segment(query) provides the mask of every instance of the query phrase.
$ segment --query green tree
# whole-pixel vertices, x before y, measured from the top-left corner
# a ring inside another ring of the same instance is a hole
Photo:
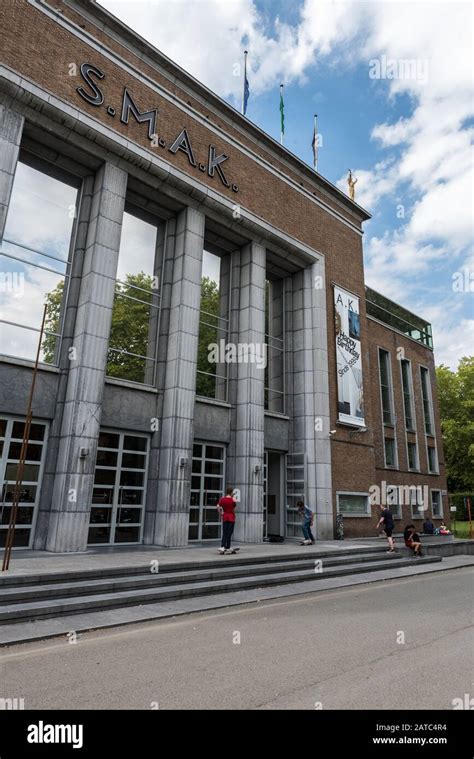
[[[209,346],[214,343],[218,343],[225,334],[218,327],[219,306],[220,300],[219,287],[216,281],[208,277],[203,277],[201,283],[201,300],[200,304],[201,320],[199,334],[197,367],[198,371],[196,391],[198,395],[209,397],[215,397],[215,376],[217,368],[216,364],[212,364],[208,362]],[[207,372],[211,374],[203,374],[199,372]]]
[[[474,492],[474,357],[463,357],[459,362],[457,371],[453,371],[443,364],[436,369],[444,452],[447,474],[448,488],[450,492]]]
[[[59,332],[61,310],[64,288],[64,281],[61,279],[56,288],[46,295],[46,309],[45,328],[42,345],[43,361],[46,363],[54,363],[55,357],[57,339],[55,333]]]
[[[137,274],[127,274],[123,283],[117,283],[113,309],[107,361],[107,376],[143,382],[146,370],[152,363],[139,356],[147,356],[150,336],[150,320],[157,311],[151,307],[153,295],[153,278],[141,272]],[[62,280],[46,297],[47,307],[45,327],[48,333],[44,337],[42,347],[45,362],[52,363],[55,357],[56,338],[53,333],[59,331],[61,307],[64,285]]]

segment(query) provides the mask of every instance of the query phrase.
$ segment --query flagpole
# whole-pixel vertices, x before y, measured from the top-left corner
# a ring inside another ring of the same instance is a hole
[[[315,114],[314,117],[314,166],[314,170],[317,171],[318,163],[318,155],[317,134],[317,114]]]
[[[284,119],[283,112],[284,114],[283,107],[283,86],[284,88],[283,82],[280,86],[280,100],[281,122],[281,145],[284,145],[284,136],[283,117]]]
[[[246,49],[244,52],[244,73],[242,91],[242,98],[241,111],[242,115],[245,115],[245,92],[247,77],[247,58],[248,52]]]

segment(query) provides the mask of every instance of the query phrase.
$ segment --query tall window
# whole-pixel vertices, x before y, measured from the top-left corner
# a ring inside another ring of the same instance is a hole
[[[413,408],[413,399],[411,375],[411,366],[410,361],[402,358],[401,363],[402,380],[404,405],[405,423],[406,430],[411,431],[415,430]]]
[[[425,431],[427,435],[434,435],[432,403],[431,398],[429,374],[428,370],[424,367],[420,367],[421,383],[423,408],[425,425]]]
[[[388,467],[396,467],[396,453],[395,440],[392,438],[384,438],[385,460],[385,465]]]
[[[417,444],[413,442],[408,442],[407,446],[408,456],[408,468],[411,470],[418,470],[419,467],[418,460]]]
[[[442,498],[441,491],[437,490],[431,490],[431,496],[432,510],[433,518],[441,518],[443,515]]]
[[[382,349],[379,349],[379,370],[381,393],[382,412],[383,424],[388,425],[393,425],[393,415],[392,392],[391,375],[390,356],[388,352]]]
[[[285,413],[285,380],[284,376],[285,362],[285,335],[284,312],[284,280],[278,280],[266,281],[265,304],[265,341],[267,361],[265,371],[265,408],[270,411],[281,413]]]
[[[0,353],[26,359],[35,359],[45,302],[47,306],[47,316],[39,360],[51,364],[57,363],[62,327],[64,304],[64,295],[68,285],[70,261],[71,238],[76,210],[77,192],[77,183],[74,178],[53,176],[47,170],[40,170],[20,161],[17,165],[0,256],[1,279],[0,284]]]
[[[430,473],[438,473],[437,454],[435,446],[428,445],[427,449],[428,463],[428,469]]]
[[[107,376],[153,385],[155,374],[161,283],[162,249],[157,246],[157,227],[130,213],[124,212],[117,276],[107,361]]]
[[[400,501],[399,494],[399,490],[398,486],[394,485],[387,485],[387,504],[394,518],[402,518],[401,506]]]
[[[229,327],[230,289],[230,272],[231,256],[220,257],[205,250],[203,256],[198,353],[196,384],[196,395],[227,401],[227,365],[233,358],[227,346]]]

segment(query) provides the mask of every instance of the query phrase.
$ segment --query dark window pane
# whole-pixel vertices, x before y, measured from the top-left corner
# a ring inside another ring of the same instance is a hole
[[[199,509],[194,508],[190,508],[190,522],[193,523],[198,523],[199,519]]]
[[[220,525],[215,525],[203,524],[202,531],[202,539],[217,539],[220,534]]]
[[[121,503],[124,505],[141,505],[143,500],[144,490],[122,489],[121,494]]]
[[[205,473],[207,474],[211,474],[218,475],[223,473],[223,468],[222,463],[209,461],[205,461]]]
[[[105,448],[118,449],[119,445],[119,435],[113,433],[101,431],[100,433],[99,440],[98,444],[100,448]]]
[[[196,457],[201,458],[202,456],[202,450],[203,446],[200,444],[194,444],[193,447],[193,457]]]
[[[395,451],[394,440],[390,438],[385,438],[385,456],[386,466],[395,466]]]
[[[7,421],[4,419],[0,419],[0,437],[4,437],[6,432],[6,427]]]
[[[206,476],[204,479],[204,489],[212,491],[222,491],[222,478],[216,477],[210,477]]]
[[[116,471],[112,470],[96,469],[94,483],[97,484],[101,484],[114,485],[115,481]]]
[[[124,452],[122,458],[122,467],[127,468],[141,469],[145,469],[146,458],[145,455],[133,453],[128,453]]]
[[[26,485],[22,484],[20,491],[19,498],[19,502],[24,503],[32,503],[36,500],[37,486],[35,485]],[[5,484],[3,491],[3,500],[6,502],[12,502],[14,497],[15,487],[15,483]]]
[[[117,463],[117,455],[118,455],[116,451],[107,451],[98,449],[96,462],[98,466],[116,467]]]
[[[144,472],[122,471],[120,479],[120,485],[125,486],[143,486],[144,482]]]
[[[140,529],[139,527],[127,527],[121,526],[116,528],[115,533],[115,543],[134,543],[138,542]]]
[[[126,435],[124,437],[124,449],[132,451],[147,451],[147,437],[130,436]]]
[[[44,440],[45,426],[40,424],[36,424],[32,423],[30,427],[29,440]],[[24,432],[24,422],[17,421],[13,423],[12,432],[12,438],[22,440]]]
[[[22,482],[37,482],[39,473],[39,465],[33,464],[27,464],[23,467],[23,471]],[[6,467],[5,474],[5,480],[16,482],[18,463],[8,463]]]
[[[197,540],[198,538],[198,525],[191,525],[190,523],[189,528],[189,532],[188,534],[189,540]]]
[[[27,547],[29,543],[31,529],[16,529],[14,536],[13,547]],[[4,547],[5,545],[7,530],[3,528],[0,532],[0,547]]]
[[[137,524],[140,523],[142,510],[139,508],[122,508],[118,511],[118,523],[123,524],[133,523]]]
[[[211,506],[216,507],[221,496],[221,491],[213,492],[205,491],[204,496],[204,506]]]
[[[213,508],[206,508],[205,511],[204,517],[204,521],[207,523],[219,523],[220,521],[220,517],[218,512],[217,509]]]
[[[211,459],[215,459],[222,460],[223,458],[224,449],[220,447],[206,445],[206,458]]]
[[[26,461],[40,461],[43,449],[43,446],[40,444],[30,444],[27,446],[26,457]],[[14,459],[19,460],[21,452],[22,444],[23,443],[17,442],[10,443],[9,454],[8,459]]]
[[[100,544],[109,542],[110,527],[90,527],[88,535],[88,544]]]
[[[90,520],[91,524],[104,524],[110,523],[111,519],[111,508],[95,508],[95,507],[91,509],[91,516]]]
[[[94,487],[93,491],[92,504],[113,504],[113,488],[106,488]]]

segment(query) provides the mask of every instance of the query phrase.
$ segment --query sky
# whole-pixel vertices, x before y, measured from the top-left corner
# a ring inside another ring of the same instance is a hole
[[[247,49],[250,95],[246,117],[275,138],[280,139],[279,85],[285,83],[285,147],[311,165],[313,117],[317,113],[321,145],[318,152],[318,172],[345,191],[348,168],[357,177],[356,200],[374,217],[364,225],[364,258],[367,284],[433,323],[436,362],[455,369],[460,357],[473,354],[474,338],[473,172],[472,145],[474,133],[472,7],[470,2],[395,1],[268,0],[101,0],[102,5],[237,109],[241,102],[243,49]]]

